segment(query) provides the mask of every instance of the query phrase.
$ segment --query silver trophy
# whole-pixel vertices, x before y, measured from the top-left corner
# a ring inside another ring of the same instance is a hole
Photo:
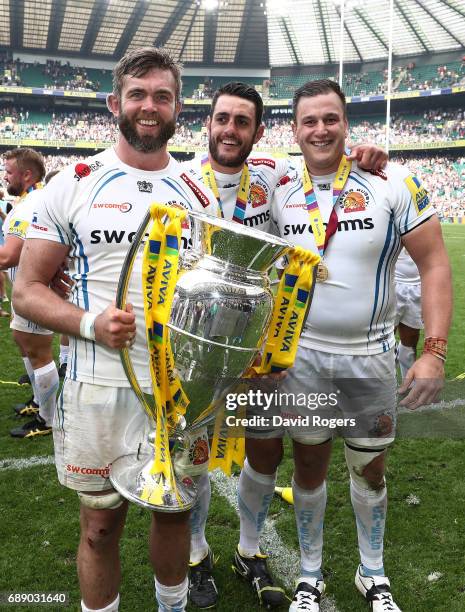
[[[170,451],[173,462],[177,491],[176,496],[167,482],[162,482],[164,489],[162,503],[153,504],[142,492],[152,485],[160,487],[161,475],[150,473],[156,448],[118,458],[111,466],[110,478],[114,488],[131,501],[153,510],[171,512],[187,511],[194,504],[196,497],[195,477],[207,469],[205,463],[208,459],[208,438],[206,426],[214,420],[216,410],[228,389],[228,381],[239,379],[252,364],[261,348],[270,320],[274,303],[268,273],[275,262],[291,248],[290,244],[279,238],[239,224],[197,212],[189,211],[193,248],[185,252],[180,262],[180,273],[176,286],[169,324],[170,341],[176,370],[184,391],[190,402],[186,412],[170,435]],[[148,212],[133,241],[120,277],[116,306],[124,307],[133,264],[152,220]],[[121,350],[122,362],[132,387],[151,419],[154,431],[149,436],[152,446],[155,438],[155,407],[153,395],[143,392],[136,378],[128,349]]]

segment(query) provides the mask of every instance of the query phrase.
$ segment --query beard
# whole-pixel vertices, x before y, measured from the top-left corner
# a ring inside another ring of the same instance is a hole
[[[164,147],[170,138],[174,135],[176,127],[176,120],[174,116],[172,120],[165,122],[158,118],[159,126],[159,132],[157,136],[140,136],[134,124],[123,111],[117,119],[119,129],[129,144],[137,151],[144,153],[150,153],[158,151]]]
[[[7,191],[9,195],[14,196],[16,197],[21,195],[23,191],[22,187],[21,186],[9,184],[7,186]]]
[[[242,166],[248,157],[253,147],[253,143],[243,143],[234,158],[220,154],[218,150],[217,141],[210,136],[209,139],[209,152],[212,158],[220,165],[233,168]]]

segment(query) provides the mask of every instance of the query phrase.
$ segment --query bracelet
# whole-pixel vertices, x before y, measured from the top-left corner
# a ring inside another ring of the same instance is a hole
[[[95,341],[95,320],[98,315],[90,313],[89,312],[85,312],[80,321],[80,336],[89,340]]]
[[[447,339],[443,338],[435,337],[426,337],[424,343],[423,353],[429,353],[435,356],[443,361],[446,361],[447,353]]]

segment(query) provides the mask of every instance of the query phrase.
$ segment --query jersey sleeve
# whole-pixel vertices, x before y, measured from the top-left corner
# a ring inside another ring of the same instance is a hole
[[[388,170],[393,179],[392,184],[393,207],[394,221],[398,230],[400,235],[404,235],[422,223],[436,213],[430,201],[429,194],[419,178],[409,172],[408,167],[396,165],[389,165]]]
[[[27,235],[28,230],[30,223],[30,219],[25,213],[26,211],[20,202],[7,217],[6,220],[4,233],[5,237],[12,236],[25,240]]]
[[[31,224],[27,233],[28,238],[43,239],[71,246],[70,231],[70,224],[69,219],[65,219],[65,213],[67,204],[72,201],[75,189],[72,174],[70,170],[66,169],[56,177],[40,192],[40,196],[34,204]]]

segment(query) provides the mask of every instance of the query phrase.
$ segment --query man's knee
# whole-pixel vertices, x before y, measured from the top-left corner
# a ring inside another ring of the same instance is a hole
[[[307,489],[316,489],[326,480],[332,445],[332,440],[330,439],[316,444],[303,444],[293,439],[294,461],[295,467],[294,478],[297,484],[301,487]]]
[[[274,474],[281,462],[283,455],[283,443],[281,438],[260,439],[254,438],[247,438],[245,446],[247,459],[250,466],[256,471],[262,474]]]
[[[92,550],[97,551],[102,548],[113,545],[118,542],[123,528],[127,509],[127,503],[117,493],[113,492],[102,495],[96,495],[78,492],[81,505],[81,538]]]
[[[377,491],[382,490],[385,486],[385,464],[386,448],[376,449],[362,449],[351,446],[345,443],[345,453],[347,465],[352,479],[362,488]]]

